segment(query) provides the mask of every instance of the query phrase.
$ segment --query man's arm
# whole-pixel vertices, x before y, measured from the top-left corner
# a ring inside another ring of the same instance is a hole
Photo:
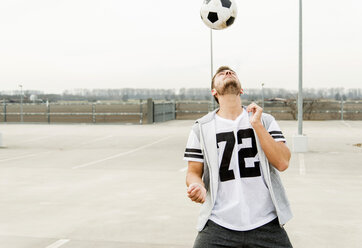
[[[288,147],[282,142],[276,142],[264,127],[261,123],[253,126],[254,129],[257,134],[258,137],[262,148],[269,162],[280,171],[283,171],[287,169],[289,165],[289,161],[291,156],[291,154]]]
[[[254,113],[251,119],[251,123],[259,139],[262,148],[268,160],[274,167],[280,171],[284,171],[288,168],[291,155],[289,148],[282,142],[276,142],[264,127],[261,121],[262,108],[257,105],[253,103],[248,106],[247,111]]]
[[[188,169],[186,177],[186,184],[188,188],[187,190],[188,196],[191,200],[196,202],[198,203],[202,203],[205,201],[206,195],[206,190],[204,184],[202,180],[203,170],[203,163],[200,162],[190,161],[188,163]]]

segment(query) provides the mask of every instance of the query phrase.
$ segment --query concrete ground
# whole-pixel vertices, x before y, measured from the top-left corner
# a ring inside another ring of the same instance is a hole
[[[200,205],[191,202],[186,196],[185,175],[185,163],[182,158],[192,121],[172,121],[166,123],[140,126],[118,125],[61,125],[1,124],[0,128],[6,148],[0,149],[0,248],[113,248],[117,247],[132,248],[182,248],[191,247],[197,233],[195,227]],[[316,247],[362,247],[362,148],[353,144],[362,143],[362,121],[310,121],[304,123],[304,133],[308,135],[310,152],[302,154],[293,153],[289,169],[281,174],[294,212],[294,218],[285,226],[295,248]],[[278,121],[290,146],[292,137],[297,129],[297,121]]]

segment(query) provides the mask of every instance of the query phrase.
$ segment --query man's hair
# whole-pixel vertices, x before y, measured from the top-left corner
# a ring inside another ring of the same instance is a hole
[[[211,91],[214,87],[214,80],[217,74],[221,72],[226,70],[230,70],[233,71],[230,67],[226,66],[222,66],[218,68],[212,79],[211,86]],[[218,100],[216,96],[214,96],[215,101],[219,104]]]

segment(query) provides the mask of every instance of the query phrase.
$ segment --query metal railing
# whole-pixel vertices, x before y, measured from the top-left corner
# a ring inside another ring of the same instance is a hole
[[[159,103],[154,103],[153,118],[155,123],[156,122],[163,122],[176,119],[176,110],[175,103],[173,102],[163,102]]]
[[[154,102],[151,98],[146,101],[142,101],[107,103],[62,103],[40,104],[23,104],[23,110],[21,114],[19,104],[9,103],[0,104],[0,122],[18,122],[23,119],[26,122],[38,122],[57,123],[61,122],[86,123],[107,123],[111,122],[116,123],[136,123],[143,124],[146,116],[146,123],[161,122],[177,119],[194,119],[208,113],[210,110],[211,101],[171,101],[173,102],[158,101]],[[362,101],[312,101],[304,100],[306,106],[304,116],[308,119],[328,120],[347,119],[362,120]],[[272,114],[278,119],[296,119],[296,108],[293,109],[293,102],[289,102],[265,101],[264,112]],[[251,102],[243,100],[243,105],[246,106]],[[260,100],[255,102],[261,106]]]
[[[346,116],[350,119],[362,119],[362,101],[355,100],[353,101],[324,101],[308,100],[304,100],[304,104],[306,104],[304,111],[304,115],[308,116],[313,119],[316,118],[316,115],[320,114],[324,116],[325,119],[339,119],[343,120]],[[192,119],[196,115],[207,114],[210,110],[211,101],[180,101],[175,105],[177,106],[176,113],[178,117],[182,115],[185,120],[189,114]],[[279,116],[281,119],[286,118],[288,119],[285,114],[289,114],[291,118],[295,114],[297,110],[291,106],[295,101],[284,102],[272,101],[264,101],[265,105],[263,111],[264,113],[275,114],[284,114],[283,116]],[[245,101],[244,99],[243,104],[245,106],[249,105],[252,101]],[[255,101],[258,105],[262,106],[262,101]],[[333,115],[328,117],[326,114]],[[313,118],[311,117],[313,114]]]
[[[3,111],[0,112],[0,115],[3,122],[9,122],[8,117],[20,117],[20,122],[23,122],[23,116],[43,117],[47,120],[45,122],[51,123],[52,117],[61,116],[78,116],[80,117],[89,116],[92,123],[97,123],[97,117],[102,116],[139,116],[139,124],[143,124],[144,113],[143,112],[143,104],[142,100],[138,103],[119,103],[95,104],[97,103],[89,104],[83,103],[77,104],[63,103],[47,104],[49,103],[41,104],[23,104],[19,107],[27,107],[23,111],[19,112],[11,111],[7,110],[10,108],[17,109],[19,106],[19,104],[7,103],[2,104]],[[109,111],[105,112],[97,112],[96,109],[97,106],[107,107],[108,106],[115,106],[118,105],[125,105],[123,106],[138,105],[139,107],[139,112],[113,112]],[[73,112],[61,110],[62,107],[68,107],[71,106],[77,107],[82,106],[86,106],[90,108],[86,110],[81,112]],[[52,111],[52,107],[58,108]],[[26,112],[26,109],[31,110]],[[38,112],[34,111],[37,108]]]

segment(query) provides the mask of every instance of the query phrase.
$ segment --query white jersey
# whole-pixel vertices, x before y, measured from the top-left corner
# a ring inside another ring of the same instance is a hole
[[[225,119],[215,114],[216,134],[219,162],[219,183],[216,201],[211,214],[210,219],[223,227],[234,230],[243,231],[254,229],[267,223],[277,217],[275,209],[271,199],[269,191],[265,183],[260,166],[259,158],[254,133],[247,113],[243,108],[243,112],[234,120]],[[191,131],[185,151],[184,160],[191,161],[203,162],[203,155],[198,138],[195,133]],[[269,126],[268,131],[275,140],[285,142],[285,139],[275,119]]]

